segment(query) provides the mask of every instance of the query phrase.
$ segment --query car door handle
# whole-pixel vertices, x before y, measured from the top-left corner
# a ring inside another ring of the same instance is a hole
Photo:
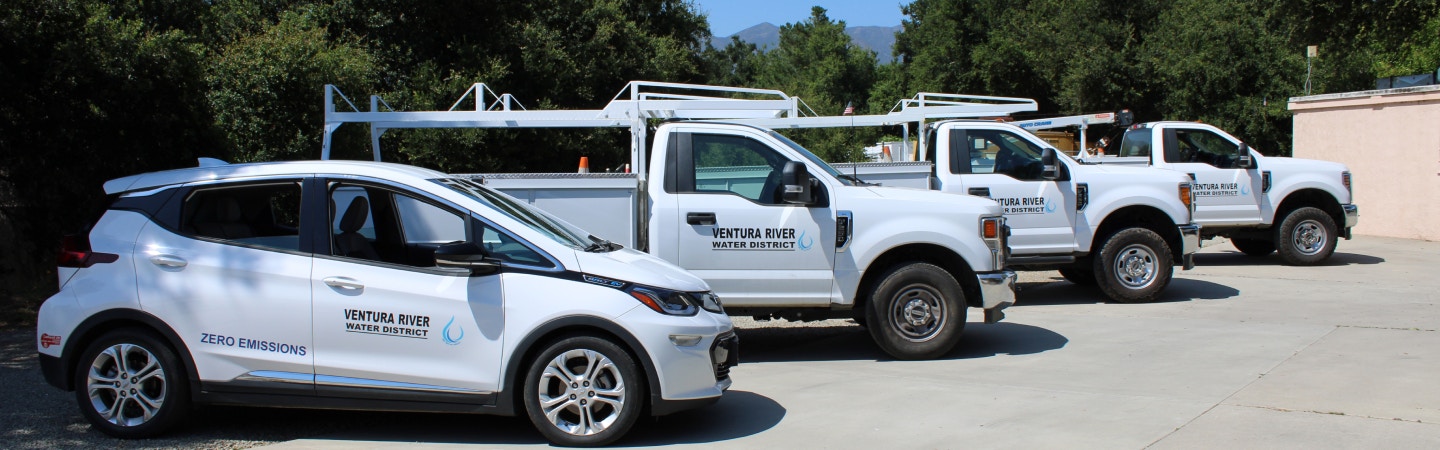
[[[714,225],[716,222],[716,216],[714,213],[704,212],[691,212],[687,214],[687,223],[693,225]]]
[[[337,288],[355,290],[363,289],[364,285],[356,280],[344,277],[328,277],[323,279],[323,281],[326,285]]]
[[[184,259],[177,256],[164,254],[160,255],[155,255],[150,257],[150,261],[154,264],[158,266],[174,268],[182,268],[187,266],[188,262]]]
[[[969,195],[985,197],[990,197],[990,191],[988,187],[973,187],[968,189]]]

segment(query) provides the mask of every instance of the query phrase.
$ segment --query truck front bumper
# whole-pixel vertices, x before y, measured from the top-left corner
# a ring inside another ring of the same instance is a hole
[[[1341,205],[1344,213],[1344,218],[1343,237],[1348,240],[1352,238],[1351,229],[1358,224],[1358,206],[1351,204]]]
[[[980,290],[982,308],[985,312],[985,323],[996,323],[1004,319],[1002,310],[1015,303],[1015,286],[1017,279],[1017,273],[1011,270],[1000,270],[1002,271],[977,273]]]
[[[1183,270],[1190,270],[1195,266],[1194,261],[1194,255],[1200,248],[1201,235],[1200,233],[1201,227],[1197,224],[1191,223],[1178,226],[1178,230],[1180,234],[1182,247],[1181,259]]]

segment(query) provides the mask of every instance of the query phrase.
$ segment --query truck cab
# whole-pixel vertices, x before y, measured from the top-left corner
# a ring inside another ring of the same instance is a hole
[[[1086,162],[1148,165],[1185,174],[1195,180],[1196,209],[1195,221],[1203,227],[1203,238],[1228,237],[1239,250],[1253,256],[1263,256],[1278,251],[1285,262],[1294,265],[1308,265],[1318,263],[1333,254],[1337,237],[1351,238],[1351,230],[1358,221],[1358,209],[1352,202],[1351,174],[1343,164],[1327,161],[1263,156],[1239,139],[1212,125],[1193,122],[1166,121],[1136,124],[1125,131],[1122,139],[1112,143],[1106,153],[1115,157],[1086,158]]]

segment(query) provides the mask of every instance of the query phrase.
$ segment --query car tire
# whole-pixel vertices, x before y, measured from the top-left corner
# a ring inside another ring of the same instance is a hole
[[[1336,225],[1333,218],[1322,210],[1314,207],[1303,207],[1291,211],[1281,223],[1276,240],[1276,245],[1279,255],[1286,264],[1301,266],[1314,265],[1328,258],[1333,254],[1337,240]]]
[[[1276,248],[1275,243],[1269,240],[1241,238],[1231,238],[1230,241],[1235,248],[1246,255],[1254,257],[1263,257],[1275,252]]]
[[[1093,268],[1070,267],[1058,269],[1060,275],[1068,281],[1076,285],[1083,286],[1094,286],[1098,283]]]
[[[1100,257],[1094,261],[1097,284],[1108,298],[1118,303],[1143,303],[1155,300],[1168,284],[1172,276],[1173,266],[1170,249],[1161,236],[1152,230],[1141,228],[1128,228],[1110,235],[1101,248]]]
[[[926,263],[911,263],[898,266],[883,275],[869,296],[866,325],[873,338],[883,351],[896,359],[907,360],[933,359],[949,352],[958,342],[966,322],[966,302],[960,285],[949,273],[937,266]]]
[[[74,382],[76,398],[83,416],[98,430],[110,436],[127,439],[152,437],[167,431],[182,420],[190,407],[190,394],[186,372],[175,353],[163,339],[146,329],[121,328],[107,333],[90,343],[77,361]]]
[[[527,414],[533,425],[551,442],[559,446],[586,447],[607,445],[623,437],[636,422],[648,398],[645,380],[636,361],[620,346],[606,339],[592,336],[570,336],[551,343],[531,362],[524,381],[523,402]]]

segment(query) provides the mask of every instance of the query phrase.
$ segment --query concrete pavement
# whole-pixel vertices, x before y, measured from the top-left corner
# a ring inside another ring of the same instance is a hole
[[[749,324],[741,331],[743,363],[732,372],[736,385],[716,406],[643,422],[618,444],[639,447],[666,445],[749,448],[1262,448],[1440,448],[1440,330],[1440,243],[1361,236],[1341,243],[1335,257],[1318,267],[1284,267],[1275,256],[1251,259],[1222,242],[1203,248],[1194,271],[1179,271],[1160,302],[1138,305],[1103,303],[1098,290],[1071,285],[1052,272],[1024,274],[1019,304],[1007,311],[1006,323],[986,325],[973,313],[960,348],[940,361],[891,362],[871,342],[863,329],[847,321],[780,327]],[[479,416],[398,414],[384,425],[273,445],[283,449],[534,446],[547,445],[524,419]]]

